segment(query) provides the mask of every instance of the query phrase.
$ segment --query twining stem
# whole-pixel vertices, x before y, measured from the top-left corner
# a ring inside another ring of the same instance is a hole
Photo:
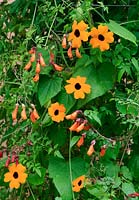
[[[70,131],[70,135],[69,146],[69,170],[70,176],[71,186],[72,184],[72,172],[71,159],[71,149],[70,145],[72,137],[72,131]],[[72,194],[73,200],[75,200],[74,192],[72,190]]]
[[[27,182],[30,192],[32,196],[33,200],[36,200],[31,188],[28,182]]]

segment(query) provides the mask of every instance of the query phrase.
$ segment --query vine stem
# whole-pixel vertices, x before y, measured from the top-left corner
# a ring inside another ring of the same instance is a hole
[[[72,131],[70,131],[70,135],[69,146],[69,171],[70,175],[71,187],[72,185],[72,172],[71,159],[71,147],[70,147],[72,136]],[[72,190],[72,194],[73,200],[75,200],[74,192]]]
[[[27,182],[30,192],[33,198],[33,200],[36,200],[31,188],[28,182]]]
[[[34,11],[32,21],[30,26],[30,30],[31,29],[34,23],[35,18],[37,9],[38,3],[39,2],[36,2]]]

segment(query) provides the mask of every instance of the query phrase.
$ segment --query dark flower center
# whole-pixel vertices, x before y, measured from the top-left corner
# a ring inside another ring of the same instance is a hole
[[[78,37],[80,36],[80,32],[77,28],[74,33],[75,36]]]
[[[57,110],[59,109],[55,110],[54,115],[58,115],[59,114],[59,110]]]
[[[81,88],[81,85],[78,83],[75,84],[75,89],[78,90]]]
[[[16,172],[14,172],[13,176],[16,180],[18,177],[18,173]]]
[[[105,39],[103,35],[99,34],[98,37],[99,40],[104,41],[104,39]]]
[[[78,183],[78,186],[81,186],[82,183],[81,179]]]

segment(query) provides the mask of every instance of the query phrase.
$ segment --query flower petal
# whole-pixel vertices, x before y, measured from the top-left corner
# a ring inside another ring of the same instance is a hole
[[[83,91],[82,90],[78,90],[74,92],[74,98],[76,99],[80,99],[78,98],[84,99],[85,97],[85,95]]]
[[[84,84],[82,87],[82,89],[85,93],[89,94],[91,91],[91,86],[88,84]]]
[[[72,41],[72,48],[80,48],[81,44],[81,39],[76,37],[76,39],[75,37]]]
[[[87,33],[89,32],[81,31],[80,34],[80,39],[84,41],[88,41],[89,34]]]
[[[65,88],[67,93],[70,94],[74,92],[75,90],[75,88],[73,84],[68,84],[70,85],[66,85]]]
[[[85,31],[88,27],[88,26],[82,19],[82,21],[78,23],[78,29],[81,31]]]
[[[4,174],[4,182],[8,182],[12,180],[13,178],[12,173],[10,172],[6,172],[8,173]]]
[[[25,183],[26,179],[28,175],[26,173],[22,173],[20,174],[19,175],[19,179],[18,179],[20,183]]]
[[[9,183],[10,188],[14,188],[18,189],[20,186],[19,182],[17,180],[13,179],[10,183],[10,185]]]
[[[103,34],[102,35],[108,32],[108,26],[104,26],[100,25],[99,24],[98,29],[99,34]]]

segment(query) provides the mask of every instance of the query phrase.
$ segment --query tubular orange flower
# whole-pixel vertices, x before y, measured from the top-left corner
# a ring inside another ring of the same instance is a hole
[[[94,139],[91,143],[91,144],[87,152],[87,155],[90,156],[94,153],[95,149],[94,151],[94,146],[96,142],[95,141]]]
[[[52,63],[53,66],[56,71],[62,71],[63,69],[64,68],[60,66],[55,63]]]
[[[67,52],[68,57],[71,59],[73,58],[72,51],[72,47],[70,46]]]
[[[77,110],[75,111],[71,114],[65,116],[66,119],[69,120],[75,120],[80,112],[81,113],[83,112],[81,110]]]
[[[48,109],[48,112],[51,117],[53,121],[58,122],[63,121],[65,116],[65,112],[66,110],[63,104],[60,104],[57,102],[52,104],[51,105]]]
[[[85,121],[79,125],[76,130],[76,132],[79,132],[83,130],[86,123],[86,121]]]
[[[33,47],[29,50],[29,54],[32,54],[36,52],[36,47]]]
[[[85,132],[84,135],[83,133],[80,139],[79,139],[76,145],[80,148],[80,145],[81,147],[84,143],[84,140],[86,136]]]
[[[24,69],[28,71],[31,67],[32,64],[31,61],[29,61],[24,68]]]
[[[13,121],[17,121],[17,114],[19,105],[20,104],[16,103],[15,108],[12,113],[12,119]]]
[[[85,83],[86,81],[86,77],[82,77],[78,76],[75,78],[69,78],[71,79],[67,80],[67,84],[68,82],[69,84],[65,86],[66,92],[69,94],[74,93],[74,98],[76,99],[80,99],[81,97],[81,99],[85,98],[85,93],[88,93],[86,94],[90,93],[91,89],[91,86],[90,85]]]
[[[47,66],[46,65],[44,59],[41,53],[39,53],[39,55],[40,65],[43,67]]]
[[[66,34],[63,35],[62,43],[62,47],[65,48],[66,48],[67,45],[66,44],[67,40],[66,42]]]
[[[85,176],[83,175],[81,176],[76,179],[72,181],[72,190],[75,192],[79,192],[81,189],[82,188],[84,187]]]
[[[78,48],[76,48],[76,52],[75,50],[76,56],[77,58],[81,58],[82,57],[80,53]]]
[[[93,48],[98,48],[102,51],[108,50],[110,48],[109,43],[112,43],[114,40],[113,33],[109,31],[108,32],[108,27],[106,26],[99,25],[97,30],[94,26],[91,30],[90,34],[92,37],[91,41],[90,39],[90,44],[91,44]]]
[[[80,48],[81,44],[81,41],[88,41],[88,38],[89,34],[90,33],[86,32],[86,30],[88,27],[88,26],[83,20],[77,24],[77,21],[74,21],[72,27],[72,31],[70,34],[69,32],[68,41],[71,41],[72,45],[72,48]]]
[[[34,83],[35,82],[38,82],[39,80],[39,74],[37,72],[36,74],[33,78]]]
[[[30,118],[32,122],[34,122],[40,118],[40,117],[36,109],[34,104],[31,104],[31,106],[33,109],[33,110],[30,115]]]
[[[101,147],[100,156],[103,157],[105,155],[106,151],[106,145],[105,145]]]
[[[22,108],[21,117],[22,120],[26,120],[27,118],[25,106],[26,105],[22,104]]]
[[[30,59],[30,62],[34,62],[36,57],[36,55],[37,54],[33,53]]]
[[[37,120],[34,115],[33,110],[30,114],[30,119],[34,124]]]
[[[36,66],[36,71],[35,69],[37,75],[38,74],[39,74],[41,70],[40,65],[40,60],[38,58]]]
[[[25,173],[26,169],[22,164],[17,164],[17,166],[14,162],[12,165],[8,166],[9,172],[7,172],[4,176],[4,182],[10,182],[9,186],[11,187],[9,188],[15,188],[17,189],[21,186],[19,185],[25,183],[26,179],[28,175]]]
[[[68,129],[71,131],[76,131],[77,127],[78,129],[79,123],[80,122],[74,122],[74,124]]]

